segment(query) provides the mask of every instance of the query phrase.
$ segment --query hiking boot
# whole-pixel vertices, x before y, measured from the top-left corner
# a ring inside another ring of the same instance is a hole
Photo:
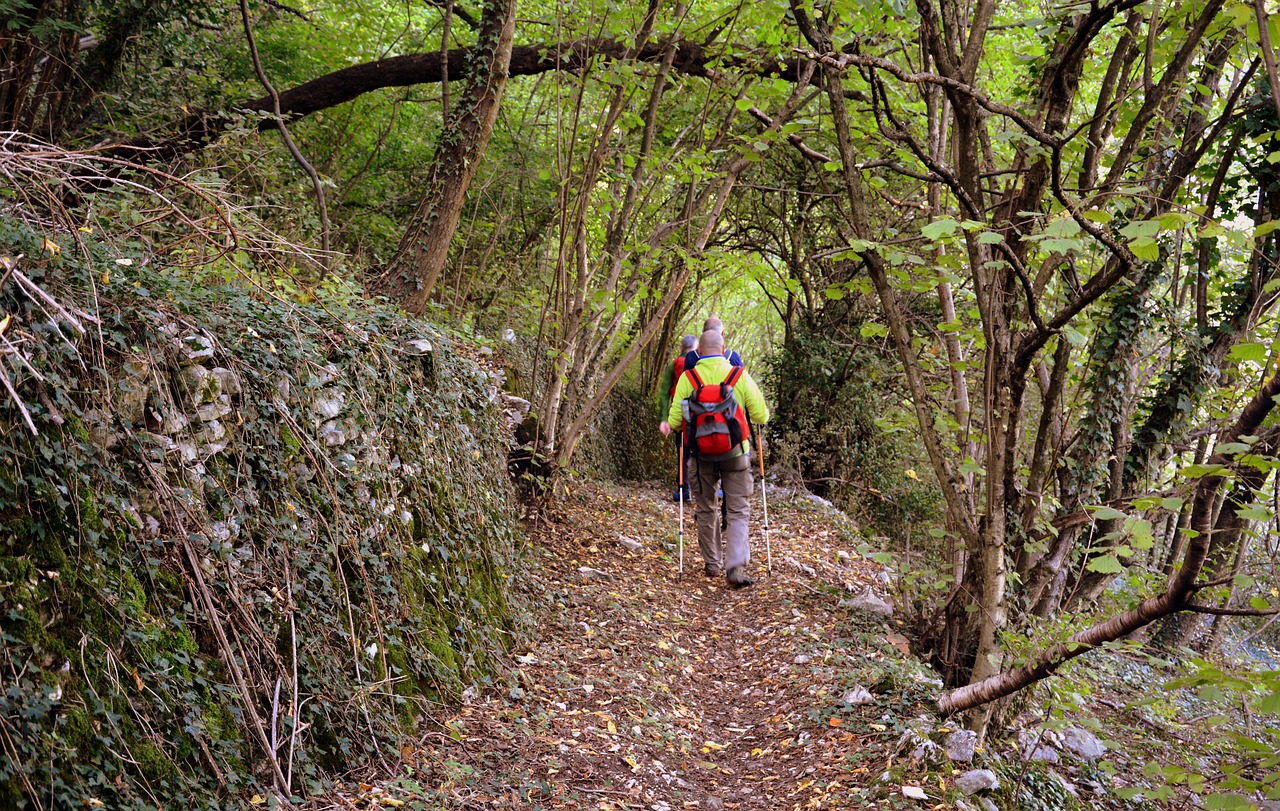
[[[704,572],[707,577],[717,577],[723,574],[723,570],[715,564],[708,563],[704,565]]]
[[[748,587],[754,585],[755,581],[746,575],[742,567],[736,567],[728,570],[726,576],[729,586],[736,589]]]
[[[691,493],[690,486],[687,484],[683,486],[681,491],[684,503],[692,503],[694,499]]]

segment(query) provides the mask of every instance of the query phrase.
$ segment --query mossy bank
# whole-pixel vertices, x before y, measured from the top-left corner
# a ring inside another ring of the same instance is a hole
[[[0,254],[29,256],[19,265],[36,283],[100,321],[80,336],[11,283],[0,289],[0,316],[13,315],[7,336],[19,342],[31,365],[4,364],[40,433],[30,433],[14,399],[0,404],[0,746],[0,807],[223,808],[288,794],[296,798],[323,794],[332,777],[395,758],[424,710],[489,675],[519,630],[508,579],[520,547],[506,465],[509,419],[492,378],[437,330],[375,307],[288,303],[247,284],[154,269],[97,243],[55,255],[38,232],[0,225]]]

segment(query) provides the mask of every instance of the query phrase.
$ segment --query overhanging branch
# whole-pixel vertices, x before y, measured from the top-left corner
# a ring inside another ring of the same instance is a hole
[[[367,93],[386,88],[439,83],[446,77],[452,80],[462,76],[471,48],[451,49],[444,60],[439,52],[407,54],[355,65],[321,76],[279,93],[280,111],[286,122],[351,101]],[[596,58],[661,63],[670,43],[658,40],[630,47],[622,40],[607,38],[584,38],[565,43],[540,43],[513,47],[508,77],[527,76],[558,70],[572,72],[580,71]],[[114,157],[151,162],[169,160],[178,155],[203,148],[221,135],[233,118],[229,114],[204,112],[189,115],[167,138],[141,138],[109,150]],[[707,51],[701,43],[683,40],[676,45],[671,69],[686,76],[708,77],[714,67],[795,81],[800,60],[781,61],[764,55],[724,57]],[[273,101],[269,96],[243,102],[237,109],[250,113],[273,113]],[[265,130],[275,125],[269,118],[258,125]]]

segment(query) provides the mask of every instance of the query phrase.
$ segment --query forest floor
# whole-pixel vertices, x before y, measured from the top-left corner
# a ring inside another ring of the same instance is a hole
[[[860,760],[856,753],[884,750],[885,738],[899,733],[875,722],[876,706],[852,707],[841,700],[859,674],[905,655],[907,639],[883,626],[855,629],[838,601],[878,583],[880,567],[857,556],[843,515],[801,497],[775,497],[770,506],[773,573],[768,574],[758,515],[752,517],[753,587],[737,590],[703,572],[688,504],[683,578],[678,576],[675,546],[678,508],[667,491],[581,483],[557,502],[556,513],[537,523],[525,579],[537,629],[536,641],[513,658],[517,668],[508,684],[471,695],[414,749],[406,746],[407,778],[378,790],[407,800],[427,788],[434,807],[619,809],[863,807],[860,789],[883,771],[884,761]],[[910,701],[910,690],[892,696],[896,705]]]
[[[1059,680],[1067,693],[1079,691],[1090,709],[1050,723],[1048,709],[1026,713],[1060,731],[1078,723],[1104,734],[1110,762],[1054,757],[1034,764],[978,750],[972,762],[950,763],[934,743],[950,732],[930,711],[941,684],[933,671],[914,657],[897,621],[855,611],[845,602],[870,590],[882,596],[888,588],[883,568],[859,555],[857,530],[845,515],[805,497],[770,492],[773,573],[767,573],[756,498],[753,502],[752,569],[758,583],[740,591],[704,574],[687,507],[683,578],[677,575],[678,508],[668,489],[578,482],[556,498],[554,512],[533,519],[521,582],[534,631],[525,646],[512,652],[511,670],[485,688],[467,690],[461,703],[429,719],[420,738],[403,743],[393,774],[343,792],[342,808],[399,807],[429,811],[526,808],[670,811],[679,809],[944,808],[1138,808],[1115,795],[1116,788],[1150,785],[1145,775],[1151,763],[1203,769],[1214,748],[1201,724],[1211,715],[1228,728],[1253,722],[1223,699],[1205,700],[1164,686],[1181,673],[1131,651],[1097,659],[1088,684]],[[956,778],[974,767],[993,769],[1002,783],[997,792],[962,800]],[[1156,807],[1189,807],[1186,785],[1159,791]],[[1038,750],[1046,730],[1032,728],[1030,750]]]

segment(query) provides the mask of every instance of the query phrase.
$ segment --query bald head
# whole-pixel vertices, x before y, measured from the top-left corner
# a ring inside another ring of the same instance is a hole
[[[723,323],[718,317],[712,316],[706,319],[704,323],[704,331],[710,331],[723,332]]]
[[[724,348],[724,340],[722,335],[719,331],[712,329],[708,329],[702,333],[699,340],[698,347],[698,354],[701,356],[706,356],[723,354]]]

